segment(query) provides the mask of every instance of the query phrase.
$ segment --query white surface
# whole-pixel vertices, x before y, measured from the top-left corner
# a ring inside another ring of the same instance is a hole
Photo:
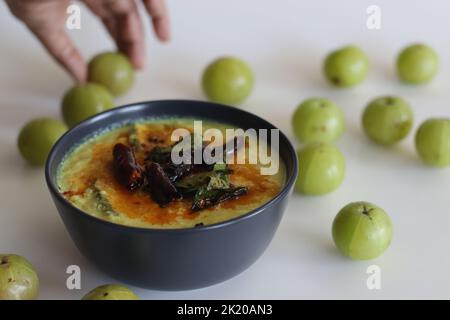
[[[271,121],[291,137],[290,118],[295,106],[302,100],[311,96],[326,96],[341,105],[346,115],[348,130],[338,144],[347,159],[347,176],[339,190],[324,197],[293,196],[275,238],[266,253],[251,268],[230,281],[205,289],[182,292],[161,292],[135,289],[140,296],[147,299],[171,298],[182,299],[250,298],[450,298],[450,169],[432,169],[422,165],[413,149],[413,134],[396,147],[385,149],[369,143],[360,129],[360,112],[369,99],[382,94],[398,94],[411,102],[416,116],[415,127],[429,116],[450,116],[450,48],[448,40],[450,1],[377,0],[315,1],[207,0],[173,1],[169,2],[174,37],[169,45],[156,43],[149,28],[148,68],[138,75],[136,84],[129,94],[118,100],[118,104],[152,99],[175,98],[202,99],[198,78],[205,65],[218,56],[228,54],[239,56],[250,63],[256,75],[256,89],[242,107]],[[42,170],[27,168],[16,150],[16,138],[21,126],[35,116],[59,116],[59,99],[71,84],[71,80],[45,53],[35,39],[7,12],[3,0],[0,4],[1,51],[0,70],[0,252],[14,252],[26,256],[38,268],[42,284],[40,298],[78,299],[92,287],[114,281],[100,272],[81,256],[66,232],[47,191]],[[335,249],[331,239],[331,222],[342,205],[355,200],[366,200],[381,205],[391,216],[395,229],[393,244],[383,256],[371,262],[354,262],[342,257]],[[365,84],[350,90],[336,90],[326,85],[321,74],[322,58],[331,50],[347,43],[356,43],[368,53],[373,67]],[[425,41],[434,47],[442,59],[440,73],[430,85],[419,87],[402,86],[395,78],[393,62],[400,47],[415,41]],[[112,47],[112,43],[97,21],[83,7],[82,30],[70,32],[86,58]],[[71,263],[82,267],[82,290],[68,291],[65,286],[66,268]],[[369,31],[366,27],[366,7],[375,3],[382,8],[382,31]],[[366,288],[366,268],[373,263],[381,267],[382,290],[372,291]]]

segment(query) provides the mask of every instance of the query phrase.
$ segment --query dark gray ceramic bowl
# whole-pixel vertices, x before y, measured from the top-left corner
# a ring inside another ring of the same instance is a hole
[[[265,250],[272,239],[280,221],[297,175],[297,160],[295,151],[285,135],[280,132],[279,152],[286,169],[286,181],[284,187],[276,197],[257,209],[235,219],[212,225],[197,228],[168,230],[148,229],[123,226],[98,219],[76,208],[61,195],[56,184],[57,170],[63,158],[72,148],[97,131],[107,128],[117,123],[151,117],[178,116],[213,120],[231,124],[244,129],[271,129],[275,128],[272,124],[248,112],[235,108],[207,102],[174,100],[136,103],[111,110],[95,116],[81,123],[70,130],[55,144],[48,158],[45,171],[47,184],[57,209],[69,233],[79,250],[99,268],[114,278],[129,284],[150,289],[171,290],[184,290],[208,286],[228,279],[242,272],[257,260]]]

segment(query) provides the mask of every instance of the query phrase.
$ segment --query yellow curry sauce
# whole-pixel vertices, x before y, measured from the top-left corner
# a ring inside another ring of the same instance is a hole
[[[113,172],[113,160],[112,151],[115,144],[119,142],[129,146],[134,146],[137,163],[143,163],[149,151],[156,146],[169,146],[173,144],[170,138],[174,129],[183,128],[193,131],[193,121],[186,119],[168,119],[161,120],[147,121],[112,129],[95,136],[79,146],[67,155],[59,169],[57,182],[61,193],[74,205],[85,212],[98,218],[125,225],[148,228],[189,228],[200,224],[205,225],[221,222],[240,216],[262,205],[274,197],[280,190],[284,181],[284,167],[280,160],[280,171],[275,175],[260,175],[260,165],[254,164],[230,164],[229,168],[233,171],[229,179],[232,184],[248,187],[248,192],[237,199],[228,200],[206,209],[194,212],[191,209],[192,200],[184,199],[172,202],[163,208],[150,197],[149,193],[142,190],[131,192],[117,182]],[[215,128],[225,132],[226,128],[232,127],[216,123],[203,121],[203,129]]]

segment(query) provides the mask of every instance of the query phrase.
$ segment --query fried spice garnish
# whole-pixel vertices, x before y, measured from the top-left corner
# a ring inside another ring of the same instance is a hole
[[[228,200],[237,198],[247,193],[247,187],[241,186],[235,186],[229,183],[229,178],[232,172],[225,163],[207,164],[203,162],[198,164],[194,164],[194,146],[192,142],[190,163],[175,164],[171,160],[171,151],[178,142],[170,146],[156,146],[152,148],[145,159],[145,170],[137,163],[133,149],[120,143],[115,144],[113,152],[114,172],[117,180],[130,191],[141,187],[145,191],[150,193],[152,199],[162,207],[164,207],[173,201],[188,198],[192,199],[191,208],[193,212],[208,208]],[[231,152],[236,152],[238,145],[236,137],[231,147],[225,143],[222,147],[224,161]],[[207,146],[204,142],[199,148],[203,152]]]
[[[121,143],[119,143],[114,146],[113,151],[113,167],[115,176],[118,182],[125,187],[130,191],[133,191],[138,188],[143,184],[144,176],[142,167],[137,163],[133,150]]]

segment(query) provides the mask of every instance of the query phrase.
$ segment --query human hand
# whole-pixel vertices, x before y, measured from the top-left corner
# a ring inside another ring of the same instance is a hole
[[[66,9],[70,5],[70,0],[6,0],[11,12],[26,25],[55,59],[69,72],[76,81],[82,83],[86,81],[87,75],[87,66],[84,60],[65,31],[65,24],[67,17]],[[83,0],[90,10],[100,18],[120,51],[128,55],[135,68],[139,69],[143,68],[145,60],[145,48],[144,35],[142,23],[135,0]],[[142,0],[147,11],[152,20],[154,30],[159,40],[168,41],[170,34],[168,16],[164,0]]]

